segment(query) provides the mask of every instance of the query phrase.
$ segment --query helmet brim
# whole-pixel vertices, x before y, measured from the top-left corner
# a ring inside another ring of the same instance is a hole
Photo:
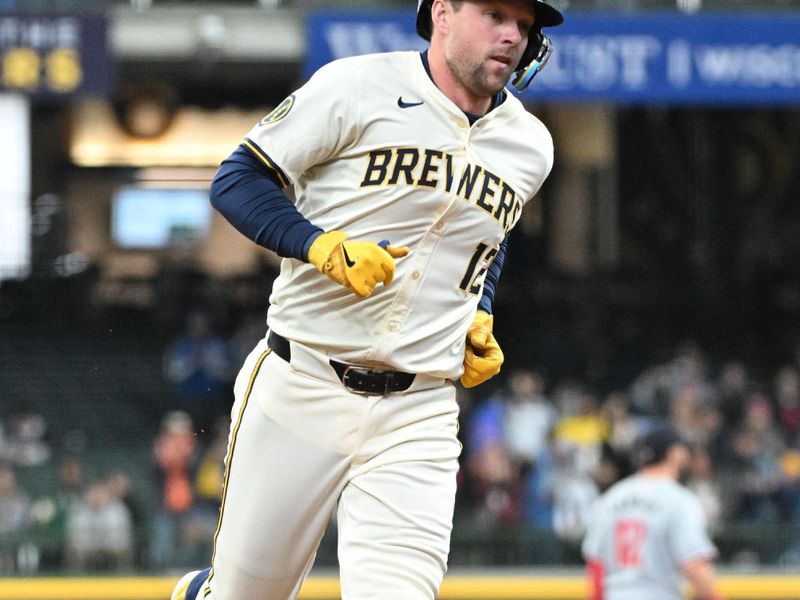
[[[562,13],[552,6],[538,0],[535,0],[534,4],[535,26],[540,27],[549,27],[561,25],[564,21]]]

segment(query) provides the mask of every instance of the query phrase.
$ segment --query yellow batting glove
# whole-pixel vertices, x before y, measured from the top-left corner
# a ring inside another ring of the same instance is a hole
[[[498,373],[504,360],[503,353],[492,332],[493,322],[493,316],[479,309],[467,333],[467,343],[464,361],[464,372],[461,378],[461,383],[468,388],[474,387],[486,381]]]
[[[321,272],[361,297],[368,297],[379,282],[388,287],[393,278],[395,269],[395,259],[407,256],[409,247],[394,247],[385,242],[377,243],[365,241],[346,241],[349,235],[340,231],[331,231],[320,235],[313,242],[308,253],[308,260]]]
[[[492,334],[493,328],[493,315],[482,310],[478,310],[475,315],[474,319],[467,332],[467,343],[472,346],[479,349],[485,348],[487,341]]]

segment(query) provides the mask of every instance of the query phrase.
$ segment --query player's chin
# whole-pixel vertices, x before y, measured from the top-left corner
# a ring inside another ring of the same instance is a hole
[[[510,76],[504,76],[500,77],[492,77],[488,78],[485,82],[485,90],[487,96],[494,96],[504,89],[508,83]]]
[[[486,79],[487,87],[496,88],[495,94],[496,93],[503,89],[511,77],[513,72],[513,68],[511,65],[492,59],[490,64],[486,71]]]

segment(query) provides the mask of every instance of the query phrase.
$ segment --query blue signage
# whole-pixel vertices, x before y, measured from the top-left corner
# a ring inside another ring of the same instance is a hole
[[[685,15],[674,13],[613,14],[609,13],[567,13],[565,25],[546,30],[553,42],[555,50],[548,64],[524,95],[528,100],[601,101],[624,103],[708,104],[718,105],[800,104],[800,15],[787,13],[738,13]],[[306,61],[306,76],[333,59],[364,53],[425,48],[425,43],[415,35],[413,13],[397,12],[357,14],[325,11],[313,14],[308,21],[309,46]]]
[[[112,79],[112,61],[107,44],[107,20],[101,15],[88,15],[29,14],[19,15],[0,12],[0,90],[11,90],[43,97],[55,97],[83,93],[103,94],[110,90]]]

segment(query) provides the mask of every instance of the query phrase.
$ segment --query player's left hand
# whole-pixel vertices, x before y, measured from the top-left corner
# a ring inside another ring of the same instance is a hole
[[[474,387],[484,382],[499,373],[504,357],[501,349],[492,332],[493,324],[493,316],[479,309],[467,333],[467,341],[464,362],[464,372],[461,378],[461,383],[468,388]]]

